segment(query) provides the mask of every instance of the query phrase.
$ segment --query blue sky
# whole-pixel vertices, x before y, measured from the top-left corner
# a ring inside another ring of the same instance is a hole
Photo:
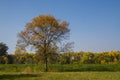
[[[56,18],[61,20],[65,20],[69,22],[70,23],[69,27],[71,30],[70,36],[70,40],[68,41],[74,41],[75,43],[74,47],[74,51],[82,51],[80,50],[87,51],[98,52],[105,51],[120,50],[120,0],[0,0],[0,42],[2,42],[6,43],[9,47],[9,53],[13,53],[15,49],[17,39],[17,35],[20,31],[24,30],[25,24],[30,21],[31,21],[31,19],[39,15],[45,14],[49,14],[54,16]]]

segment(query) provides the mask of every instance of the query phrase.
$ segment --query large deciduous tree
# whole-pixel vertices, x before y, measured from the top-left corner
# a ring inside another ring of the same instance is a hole
[[[38,52],[39,50],[41,54],[42,53],[44,58],[43,58],[45,62],[45,71],[49,70],[48,69],[48,57],[50,53],[51,55],[51,53],[56,51],[58,47],[58,42],[60,42],[64,39],[70,35],[68,35],[69,31],[70,31],[68,27],[68,23],[66,21],[62,21],[62,22],[53,17],[54,16],[48,15],[40,15],[40,16],[33,18],[31,22],[27,23],[26,27],[25,27],[24,31],[20,32],[19,35],[20,39],[19,37],[17,44],[18,42],[18,45],[24,47],[29,45],[33,45],[36,49]]]

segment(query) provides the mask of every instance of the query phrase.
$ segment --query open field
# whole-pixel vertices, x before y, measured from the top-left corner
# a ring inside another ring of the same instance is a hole
[[[47,72],[33,73],[28,74],[20,73],[11,73],[7,72],[9,73],[0,73],[0,80],[120,80],[120,72]]]
[[[102,72],[105,71],[103,72],[107,71],[112,72],[117,72],[119,71],[120,73],[120,64],[49,64],[48,71],[51,72],[81,72],[85,71],[83,72],[89,71],[93,71]],[[45,65],[41,64],[0,64],[0,72],[31,72],[29,73],[33,72],[31,73],[36,72],[34,73],[39,72],[44,72],[45,68],[44,70]]]
[[[49,65],[49,72],[44,72],[44,65],[30,64],[1,64],[0,67],[0,80],[120,80],[120,65],[118,64],[111,64],[107,65],[109,64],[104,65],[98,64],[65,64],[63,65],[59,64]]]

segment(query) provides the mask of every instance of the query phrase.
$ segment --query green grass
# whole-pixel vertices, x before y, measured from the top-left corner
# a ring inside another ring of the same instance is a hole
[[[97,64],[62,64],[64,65],[59,64],[55,64],[49,65],[49,72],[44,72],[44,65],[30,64],[1,64],[0,67],[0,80],[120,80],[120,64],[101,64],[103,65]]]
[[[17,73],[0,73],[0,80],[120,80],[120,72],[42,72],[38,73],[31,73],[27,74]]]
[[[55,69],[62,72],[67,72],[65,71],[70,72],[74,72],[87,71],[111,71],[109,72],[113,71],[111,72],[120,71],[120,64],[65,64],[63,65],[52,65],[49,67],[51,71],[52,69],[54,72]]]
[[[106,71],[114,72],[119,71],[120,71],[120,64],[52,64],[48,66],[50,67],[49,68],[48,71],[51,72],[79,72],[83,71],[81,72],[86,71],[103,71],[101,72]],[[45,68],[44,70],[44,65],[42,64],[36,65],[38,64],[0,64],[0,72],[29,72],[27,73],[32,72],[44,72]]]
[[[42,71],[43,73],[44,69],[44,65],[30,64],[0,64],[0,72],[22,72],[30,70],[32,72],[37,72],[35,71],[40,72]]]

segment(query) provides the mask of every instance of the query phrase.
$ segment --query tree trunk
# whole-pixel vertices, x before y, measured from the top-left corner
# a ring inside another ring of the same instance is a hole
[[[44,49],[45,47],[44,51],[45,63],[45,72],[49,71],[48,70],[48,59],[47,50],[47,46],[45,41],[44,44],[45,42]]]
[[[45,72],[49,71],[48,70],[48,65],[47,54],[45,57]]]

